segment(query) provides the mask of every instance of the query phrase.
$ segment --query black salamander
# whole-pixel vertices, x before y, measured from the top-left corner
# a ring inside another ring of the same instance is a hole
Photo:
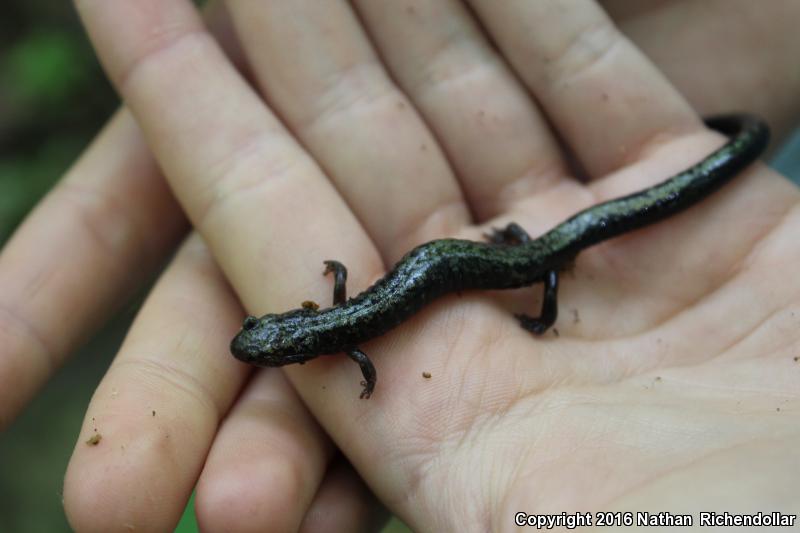
[[[346,268],[337,261],[326,261],[325,274],[334,273],[333,307],[319,310],[309,302],[295,310],[245,319],[241,330],[231,342],[231,353],[240,360],[259,366],[279,366],[307,361],[321,355],[343,352],[360,365],[364,380],[360,398],[369,398],[375,387],[376,373],[371,361],[357,346],[391,330],[434,299],[448,293],[472,289],[508,289],[543,283],[545,291],[540,316],[516,315],[522,327],[540,335],[555,323],[557,315],[558,272],[582,250],[601,242],[659,221],[692,206],[725,184],[758,158],[767,145],[769,134],[767,126],[757,118],[746,115],[727,115],[706,120],[707,126],[731,137],[726,144],[692,167],[650,188],[586,208],[534,240],[515,222],[488,236],[488,243],[454,239],[440,239],[423,244],[408,252],[386,275],[360,294],[348,300],[346,296]]]

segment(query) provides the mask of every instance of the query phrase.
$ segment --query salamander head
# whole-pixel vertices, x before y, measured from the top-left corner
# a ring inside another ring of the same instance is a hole
[[[299,327],[298,320],[307,313],[303,309],[298,311],[281,314],[267,314],[260,318],[249,316],[245,319],[241,330],[231,342],[230,349],[232,354],[238,359],[244,362],[260,366],[280,366],[293,363],[301,363],[315,357],[313,349],[315,336]]]

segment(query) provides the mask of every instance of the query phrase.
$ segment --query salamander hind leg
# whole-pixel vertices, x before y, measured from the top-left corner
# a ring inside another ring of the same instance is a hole
[[[519,314],[515,315],[523,328],[533,333],[538,335],[542,334],[554,324],[557,318],[557,305],[558,275],[557,271],[551,270],[546,273],[542,279],[544,283],[544,293],[541,311],[539,317],[533,317],[523,314]]]
[[[360,366],[364,379],[361,383],[363,389],[360,395],[360,399],[368,399],[374,390],[376,382],[376,371],[372,363],[366,354],[357,348],[351,348],[346,351],[347,355]]]
[[[527,232],[520,226],[516,223],[512,222],[502,229],[492,228],[491,233],[485,235],[488,241],[494,244],[520,244],[528,242],[532,239]]]
[[[333,304],[336,305],[346,302],[346,291],[347,269],[342,263],[334,260],[327,260],[323,262],[326,266],[323,275],[326,275],[330,273],[334,274]]]

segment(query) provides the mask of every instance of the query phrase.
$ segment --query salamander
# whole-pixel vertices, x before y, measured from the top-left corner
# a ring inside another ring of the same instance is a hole
[[[581,251],[598,243],[657,222],[692,206],[725,184],[758,158],[768,143],[769,131],[764,122],[750,115],[738,114],[710,118],[705,121],[708,127],[730,136],[727,143],[694,166],[649,188],[586,208],[537,238],[531,238],[523,228],[513,223],[488,235],[488,242],[453,239],[432,240],[411,250],[383,277],[355,297],[346,298],[347,268],[337,261],[326,260],[324,274],[334,274],[333,307],[322,309],[312,302],[305,302],[301,308],[282,313],[246,318],[240,331],[231,342],[230,349],[236,358],[254,365],[272,367],[305,362],[318,356],[343,352],[359,365],[363,376],[361,398],[369,398],[376,385],[376,371],[371,361],[358,345],[388,332],[433,300],[448,293],[477,289],[512,289],[539,283],[544,285],[543,303],[539,316],[515,315],[522,328],[540,335],[555,323],[557,316],[558,273]]]

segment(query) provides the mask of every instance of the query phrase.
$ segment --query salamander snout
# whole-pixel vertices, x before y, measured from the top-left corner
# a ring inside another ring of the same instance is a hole
[[[244,326],[241,331],[233,338],[230,344],[230,351],[236,358],[244,362],[252,364],[256,364],[256,359],[258,356],[258,346],[254,343],[254,339],[248,333],[249,330]]]
[[[230,351],[237,359],[253,365],[273,367],[298,362],[302,362],[311,358],[307,355],[303,341],[305,337],[290,317],[288,321],[286,315],[267,314],[259,318],[249,316],[244,320],[241,331],[231,340]]]

